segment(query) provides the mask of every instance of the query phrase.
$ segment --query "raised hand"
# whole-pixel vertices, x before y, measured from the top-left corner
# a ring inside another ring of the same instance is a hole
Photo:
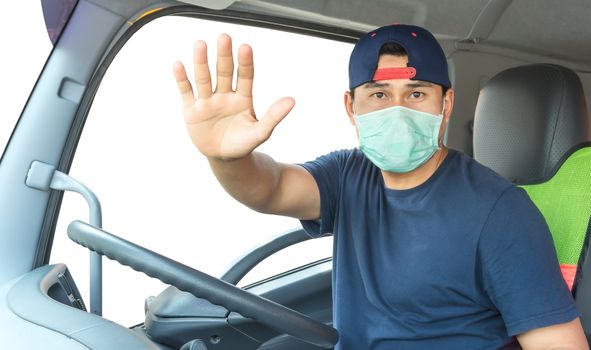
[[[182,63],[176,62],[173,69],[178,88],[181,94],[184,108],[184,117],[191,139],[201,153],[208,157],[223,160],[231,160],[241,158],[249,154],[259,145],[268,139],[276,126],[289,112],[293,108],[295,101],[291,98],[283,98],[274,103],[259,121],[256,116],[253,106],[252,93],[254,70],[252,48],[243,44],[238,51],[238,66],[236,90],[232,88],[234,68],[231,37],[223,33],[218,39],[216,74],[216,89],[212,92],[212,84],[207,57],[207,47],[205,42],[197,41],[194,46],[194,79],[198,95],[196,99],[193,87],[187,77],[186,71]]]

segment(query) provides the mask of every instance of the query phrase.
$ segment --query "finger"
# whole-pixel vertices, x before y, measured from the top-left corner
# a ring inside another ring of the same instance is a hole
[[[252,48],[247,45],[241,45],[238,51],[238,69],[237,78],[236,91],[239,95],[247,97],[252,97],[252,91],[254,74],[253,55]]]
[[[268,139],[276,126],[283,120],[292,109],[295,105],[295,101],[291,97],[287,97],[279,100],[272,105],[262,119],[261,118],[257,124],[259,128],[259,134],[260,138],[264,141]]]
[[[182,98],[183,104],[185,108],[189,106],[194,102],[194,98],[193,91],[191,84],[188,79],[186,73],[184,66],[181,62],[178,61],[173,64],[173,72],[175,79],[177,83],[177,86]]]
[[[232,45],[231,38],[226,34],[221,34],[218,39],[217,63],[216,68],[217,73],[216,84],[216,92],[226,93],[232,91],[233,70],[234,70],[232,51]]]
[[[212,94],[212,85],[210,72],[208,63],[207,52],[207,47],[205,41],[197,41],[194,46],[194,69],[195,81],[199,98],[209,98]]]

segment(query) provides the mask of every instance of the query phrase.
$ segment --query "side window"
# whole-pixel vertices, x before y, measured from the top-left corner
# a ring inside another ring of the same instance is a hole
[[[204,39],[209,45],[210,66],[215,67],[216,40],[219,33],[228,33],[233,39],[235,53],[240,44],[247,43],[253,47],[255,64],[254,101],[257,114],[262,115],[273,102],[284,96],[293,96],[297,106],[276,129],[271,137],[259,150],[282,162],[300,163],[337,149],[356,147],[356,132],[349,122],[343,104],[343,94],[347,89],[347,63],[351,48],[349,44],[284,32],[174,16],[157,19],[139,30],[119,53],[109,68],[98,91],[82,135],[70,173],[95,191],[103,205],[103,229],[212,275],[220,276],[232,262],[256,245],[279,233],[301,226],[296,219],[260,214],[245,207],[226,194],[212,174],[206,160],[195,148],[188,137],[183,120],[181,103],[172,74],[174,60],[184,61],[192,77],[192,47],[195,40]],[[158,294],[166,285],[107,259],[103,259],[103,312],[106,317],[125,325],[132,325],[143,321],[143,304],[146,297]],[[67,263],[88,304],[88,251],[67,240],[66,227],[72,220],[88,218],[86,203],[74,194],[65,194],[55,236],[51,261]],[[318,249],[316,254],[285,254],[272,261],[273,271],[251,272],[247,280],[255,281],[332,255],[331,245],[324,239],[307,246],[306,251]]]
[[[245,275],[237,284],[240,287],[244,287],[261,280],[274,277],[288,271],[304,266],[305,264],[314,263],[332,257],[332,250],[333,236],[327,236],[298,243],[279,251],[271,255],[261,262]]]

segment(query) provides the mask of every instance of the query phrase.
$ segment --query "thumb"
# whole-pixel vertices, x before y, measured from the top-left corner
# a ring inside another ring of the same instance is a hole
[[[295,100],[290,97],[286,97],[277,101],[271,106],[263,117],[258,122],[259,131],[264,140],[268,139],[276,126],[283,120],[292,109],[295,104]]]

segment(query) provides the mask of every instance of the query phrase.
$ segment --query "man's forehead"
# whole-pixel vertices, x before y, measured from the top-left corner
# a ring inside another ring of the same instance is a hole
[[[385,88],[394,86],[395,85],[388,81],[371,81],[362,85],[362,88],[368,89],[377,88]],[[408,81],[403,84],[404,87],[414,88],[423,87],[434,87],[437,85],[430,82],[418,80],[414,81],[409,81],[407,79],[403,79]]]

